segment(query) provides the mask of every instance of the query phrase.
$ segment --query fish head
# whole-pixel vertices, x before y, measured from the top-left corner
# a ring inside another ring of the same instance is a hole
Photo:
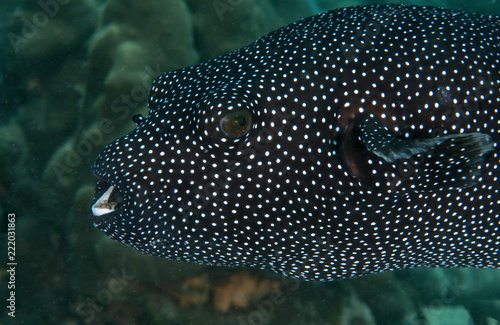
[[[233,245],[243,248],[247,242],[263,235],[262,218],[269,217],[269,211],[282,211],[291,203],[282,196],[287,192],[307,190],[299,180],[290,185],[293,175],[303,172],[303,166],[290,167],[296,164],[304,164],[300,157],[307,151],[302,143],[286,138],[299,129],[305,132],[306,124],[296,123],[303,120],[278,108],[276,98],[263,98],[265,92],[251,91],[254,85],[241,79],[231,82],[231,74],[224,75],[216,71],[234,70],[237,64],[218,59],[210,63],[171,72],[160,76],[153,84],[150,95],[148,116],[140,120],[132,132],[107,146],[95,161],[91,171],[98,180],[92,207],[89,214],[94,226],[114,239],[132,246],[142,252],[174,259],[194,261],[203,258],[204,263],[210,263],[211,250],[224,254]],[[249,228],[255,237],[248,237]],[[301,104],[289,104],[289,109]],[[220,77],[210,79],[210,75]]]

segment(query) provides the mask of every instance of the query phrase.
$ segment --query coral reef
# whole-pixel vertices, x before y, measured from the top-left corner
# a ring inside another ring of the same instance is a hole
[[[92,77],[88,79],[87,87],[89,94],[87,101],[94,101],[95,113],[99,113],[103,116],[116,120],[116,116],[120,113],[114,109],[119,104],[126,105],[128,101],[132,102],[129,109],[134,111],[137,107],[144,106],[148,91],[153,79],[160,73],[196,63],[198,59],[198,55],[194,45],[192,16],[183,0],[172,0],[158,1],[152,0],[140,1],[126,1],[110,0],[103,9],[103,13],[100,25],[91,41],[89,51],[89,70]],[[129,121],[133,111],[118,119]],[[124,99],[124,95],[130,95],[130,100]]]
[[[373,314],[377,324],[383,324],[390,323],[403,324],[414,315],[418,315],[416,306],[410,290],[409,292],[402,282],[397,280],[394,273],[383,273],[371,277],[358,279],[352,283],[356,291],[359,295],[360,299],[370,306],[370,309]]]
[[[201,54],[201,59],[209,59],[247,45],[272,30],[284,25],[284,21],[278,16],[274,9],[267,0],[262,1],[250,0],[228,1],[220,1],[208,2],[204,0],[187,0],[187,2],[194,12],[194,22],[196,37],[198,42],[197,46]]]
[[[206,270],[209,266],[181,262],[163,259],[143,254],[125,245],[116,242],[104,236],[99,236],[91,247],[92,250],[95,246],[95,259],[100,268],[104,270],[120,269],[125,268],[129,269],[131,273],[147,282],[153,283],[160,282],[168,282],[180,280],[187,276],[194,275]]]
[[[190,305],[196,305],[208,303],[210,296],[209,281],[207,273],[198,275],[184,279],[181,283],[180,291],[178,295],[179,305],[182,308],[186,307]]]
[[[313,1],[292,0],[288,1],[274,0],[270,0],[270,1],[278,14],[286,23],[290,23],[312,15],[320,13],[322,11],[320,7]],[[294,10],[290,10],[290,8],[294,8]]]
[[[278,290],[282,287],[283,282],[269,279],[259,279],[247,272],[233,273],[226,283],[215,287],[214,290],[214,305],[215,309],[221,312],[226,312],[231,308],[242,308],[255,301],[257,301],[268,295],[272,292]]]
[[[74,1],[23,1],[14,14],[10,29],[7,35],[10,45],[8,57],[12,70],[23,75],[27,79],[51,75],[53,70],[57,70],[61,63],[60,58],[69,57],[76,58],[84,54],[85,44],[88,38],[93,31],[96,23],[96,9],[91,0],[78,0]]]

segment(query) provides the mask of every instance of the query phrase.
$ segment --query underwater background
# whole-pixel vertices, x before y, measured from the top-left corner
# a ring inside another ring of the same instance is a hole
[[[104,146],[134,129],[132,115],[139,114],[147,115],[146,98],[153,79],[163,72],[199,63],[244,46],[267,33],[293,21],[327,10],[346,6],[387,3],[395,1],[316,0],[53,0],[37,1],[2,0],[0,7],[0,195],[0,287],[1,305],[0,324],[107,324],[316,324],[361,325],[381,324],[402,325],[461,325],[472,324],[467,308],[484,324],[499,324],[487,316],[500,318],[500,270],[418,269],[393,272],[328,283],[307,282],[283,278],[275,274],[251,269],[213,267],[170,261],[144,255],[124,245],[116,243],[92,226],[87,217],[96,181],[89,172],[92,162]],[[500,15],[500,1],[496,0],[402,1],[406,4],[428,5]],[[8,242],[15,240],[15,266],[9,265]],[[15,315],[8,307],[13,299],[10,291],[15,291]]]

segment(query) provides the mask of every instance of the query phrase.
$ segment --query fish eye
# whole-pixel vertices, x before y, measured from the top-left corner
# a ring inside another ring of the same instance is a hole
[[[220,124],[222,130],[227,137],[234,138],[239,138],[246,135],[250,131],[252,124],[252,116],[251,112],[247,109],[243,109],[230,113],[222,117]]]

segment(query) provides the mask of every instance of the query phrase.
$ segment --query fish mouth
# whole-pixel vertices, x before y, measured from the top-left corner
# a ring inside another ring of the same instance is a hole
[[[101,179],[99,179],[97,183],[96,190],[94,196],[94,201],[89,212],[89,216],[91,220],[95,223],[99,223],[108,219],[114,217],[119,210],[122,205],[123,201],[123,197],[120,193],[116,186]]]

